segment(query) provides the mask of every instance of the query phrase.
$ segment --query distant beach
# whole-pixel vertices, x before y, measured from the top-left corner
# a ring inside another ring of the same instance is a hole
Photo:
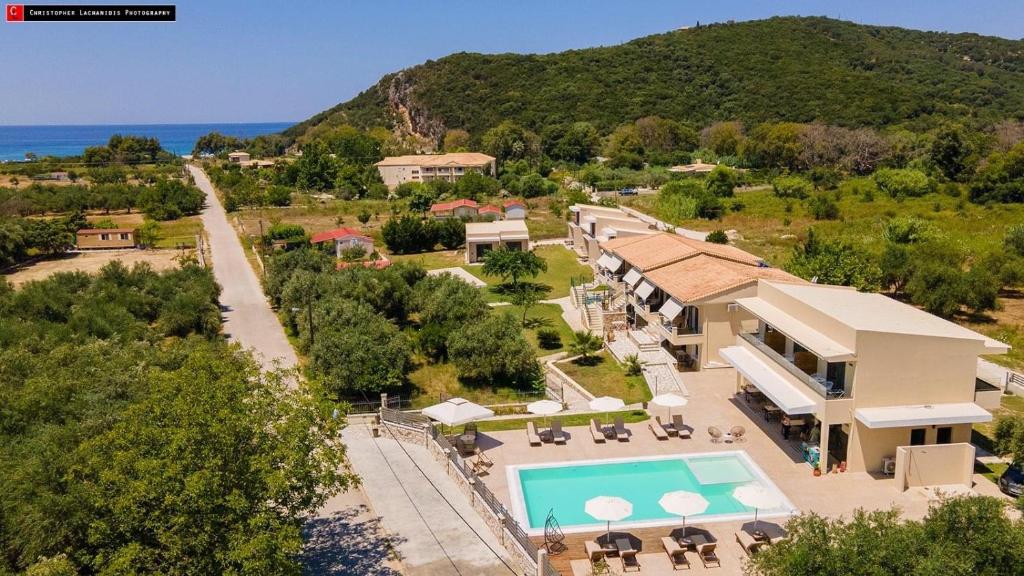
[[[0,126],[0,161],[23,160],[27,152],[35,153],[38,157],[80,155],[86,147],[105,144],[111,135],[118,134],[158,138],[164,149],[178,155],[190,154],[198,137],[213,131],[241,138],[249,138],[261,135],[280,132],[291,126],[295,122],[269,122],[264,123],[155,124],[115,125],[76,125]]]

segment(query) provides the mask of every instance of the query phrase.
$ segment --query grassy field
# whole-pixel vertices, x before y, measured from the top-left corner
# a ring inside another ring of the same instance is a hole
[[[542,398],[544,394],[533,394],[514,389],[501,387],[493,388],[487,387],[467,386],[458,379],[454,365],[447,363],[432,364],[421,361],[420,366],[409,374],[409,379],[416,388],[411,398],[413,408],[422,408],[440,402],[442,395],[462,397],[479,404],[486,405],[531,401]]]
[[[611,422],[616,418],[622,418],[626,424],[643,422],[650,418],[644,410],[627,411],[613,412],[595,415],[590,413],[555,416],[561,420],[563,427],[576,426],[588,426],[591,419],[596,417],[602,422]],[[550,419],[546,417],[481,421],[477,423],[478,430],[482,432],[525,429],[528,422],[532,421],[536,423],[538,427],[546,427]],[[452,429],[452,434],[460,434],[465,427],[458,426]]]
[[[598,361],[595,365],[581,365],[571,361],[557,363],[557,367],[585,388],[595,396],[609,396],[621,398],[627,404],[647,401],[651,399],[650,390],[642,376],[628,376],[620,365],[606,351],[597,355]]]
[[[570,341],[574,333],[562,317],[562,308],[556,304],[545,304],[541,303],[530,308],[527,315],[527,325],[524,329],[527,339],[535,349],[539,357],[556,353],[565,349],[565,345]],[[537,340],[537,331],[547,328],[555,329],[559,333],[562,344],[558,348],[546,349],[540,347]],[[518,319],[522,319],[522,308],[515,306],[497,307],[495,310],[514,315]]]
[[[193,247],[195,246],[195,236],[203,231],[201,220],[199,216],[189,216],[170,221],[159,222],[161,239],[157,243],[157,247],[162,248],[175,248],[180,244]]]
[[[550,288],[550,291],[546,294],[545,299],[555,299],[564,297],[569,295],[572,280],[581,278],[585,281],[593,280],[593,272],[590,267],[579,263],[574,252],[562,246],[552,245],[548,245],[535,248],[535,253],[546,261],[548,269],[532,281]],[[483,274],[482,266],[464,266],[467,271],[492,286],[501,282],[499,278]],[[504,301],[505,297],[498,297],[497,300],[489,299],[489,301]]]

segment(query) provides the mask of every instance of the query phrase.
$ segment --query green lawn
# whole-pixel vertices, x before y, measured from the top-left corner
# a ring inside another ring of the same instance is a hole
[[[571,284],[574,279],[588,281],[593,280],[593,271],[589,266],[579,263],[574,252],[560,245],[539,246],[535,250],[536,254],[545,260],[547,264],[547,270],[531,281],[550,287],[550,291],[546,294],[545,299],[554,299],[569,296]],[[470,273],[484,281],[493,287],[500,282],[500,278],[484,275],[481,266],[464,266]],[[488,297],[488,301],[503,301],[505,298],[499,294],[494,294]]]
[[[627,404],[651,400],[650,390],[642,376],[627,376],[621,366],[606,352],[602,352],[597,355],[598,361],[595,365],[581,365],[571,361],[561,362],[556,366],[585,388],[595,396],[609,396],[621,398]]]
[[[447,363],[430,364],[423,362],[419,367],[409,374],[409,379],[415,387],[411,399],[413,408],[422,408],[440,402],[442,392],[451,397],[458,396],[479,404],[486,405],[520,402],[527,402],[543,398],[543,394],[534,394],[511,388],[466,386],[457,378],[455,365]]]
[[[562,308],[556,304],[542,304],[531,307],[527,315],[527,325],[524,331],[528,340],[534,347],[539,356],[553,354],[564,349],[573,336],[573,331],[561,316]],[[546,349],[540,347],[537,340],[537,331],[548,328],[557,330],[561,338],[562,345],[556,348]],[[522,308],[517,306],[502,306],[494,309],[510,314],[514,314],[518,319],[522,319]]]
[[[1008,464],[1002,463],[998,463],[984,464],[976,463],[975,472],[981,474],[994,483],[996,483],[1004,471],[1008,468]]]
[[[589,413],[555,416],[561,420],[563,427],[574,426],[587,426],[591,419],[597,417],[599,421],[610,422],[620,416],[626,424],[642,422],[650,418],[644,410],[628,411],[613,412],[602,414],[593,414]],[[477,423],[477,427],[480,432],[525,429],[528,422],[533,421],[539,426],[547,426],[550,419],[546,417],[497,420],[482,421]],[[452,434],[462,433],[463,427],[454,427]]]
[[[1009,395],[1003,395],[1001,398],[1001,407],[993,412],[993,419],[991,422],[975,424],[973,427],[972,442],[989,451],[993,451],[995,423],[1000,417],[1007,416],[1024,416],[1024,397]]]
[[[174,220],[159,222],[160,238],[156,245],[159,248],[176,248],[180,244],[184,244],[190,247],[195,247],[195,234],[200,234],[202,230],[202,225],[199,216],[188,216]]]
[[[390,255],[389,258],[393,261],[397,262],[402,261],[415,263],[427,270],[456,267],[465,267],[464,251],[460,250],[450,250],[448,251],[429,252],[425,253],[401,255]]]

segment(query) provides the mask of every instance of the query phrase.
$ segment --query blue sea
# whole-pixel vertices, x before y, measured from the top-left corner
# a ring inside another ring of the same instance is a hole
[[[294,124],[293,122],[270,122],[264,123],[154,124],[128,125],[80,125],[0,126],[0,161],[23,160],[26,153],[33,152],[39,157],[80,155],[86,147],[106,144],[110,136],[115,134],[156,137],[164,149],[178,155],[190,154],[198,137],[213,131],[241,138],[249,138],[261,135],[280,132]]]

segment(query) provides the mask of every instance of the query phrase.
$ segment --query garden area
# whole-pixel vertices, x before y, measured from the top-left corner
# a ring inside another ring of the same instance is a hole
[[[626,404],[645,402],[651,400],[651,393],[642,375],[638,374],[632,375],[627,374],[626,369],[617,363],[615,359],[606,351],[601,351],[581,363],[581,359],[559,362],[557,367],[596,397],[609,396],[621,398]]]

